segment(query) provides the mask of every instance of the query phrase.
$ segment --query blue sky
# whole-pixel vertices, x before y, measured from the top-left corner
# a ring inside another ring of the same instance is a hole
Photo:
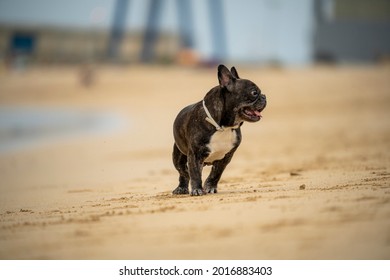
[[[112,0],[68,0],[64,1],[54,0],[0,0],[0,23],[7,23],[60,26],[75,27],[92,27],[108,28],[111,23],[114,7],[116,1]],[[129,0],[127,27],[137,29],[142,28],[146,18],[148,1],[142,0]],[[174,25],[175,18],[174,9],[174,1],[167,0],[164,6],[164,16],[162,22],[162,26],[166,28]]]

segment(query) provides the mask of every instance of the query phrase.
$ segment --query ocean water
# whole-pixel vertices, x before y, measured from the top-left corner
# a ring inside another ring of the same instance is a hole
[[[104,135],[116,133],[124,129],[128,126],[128,120],[122,116],[114,112],[101,112],[47,108],[19,107],[0,107],[0,154],[8,153],[25,149],[30,149],[39,146],[49,145],[56,142],[70,141],[79,137]]]

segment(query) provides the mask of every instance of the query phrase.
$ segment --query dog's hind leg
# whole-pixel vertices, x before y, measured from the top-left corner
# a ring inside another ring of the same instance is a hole
[[[173,163],[175,167],[179,173],[179,185],[173,192],[173,194],[189,194],[189,175],[187,165],[187,156],[182,153],[181,152],[174,143],[172,158],[173,158]]]

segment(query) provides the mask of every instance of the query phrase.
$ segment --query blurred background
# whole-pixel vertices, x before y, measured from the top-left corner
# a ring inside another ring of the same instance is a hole
[[[126,259],[193,258],[243,258],[326,259],[357,258],[362,259],[389,258],[390,208],[390,0],[56,0],[0,0],[0,259],[122,258]],[[173,139],[172,124],[179,109],[201,100],[207,91],[218,84],[216,66],[220,63],[237,67],[240,76],[254,81],[267,96],[268,104],[260,124],[245,124],[243,128],[244,141],[223,176],[219,195],[196,198],[171,196],[178,177],[171,160]]]
[[[212,65],[219,62],[244,63],[267,65],[306,65],[317,62],[376,62],[389,59],[390,49],[390,0],[246,0],[242,1],[226,0],[108,0],[62,1],[40,0],[29,1],[19,0],[0,0],[0,61],[7,67],[24,67],[31,64],[84,63],[162,63],[166,64],[175,63],[186,65]]]

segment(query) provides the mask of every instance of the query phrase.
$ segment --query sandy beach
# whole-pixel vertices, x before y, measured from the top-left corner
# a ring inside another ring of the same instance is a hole
[[[79,82],[78,67],[33,68],[23,72],[0,71],[0,108],[27,108],[41,111],[50,110],[115,115],[122,123],[117,128],[97,133],[75,133],[46,142],[39,138],[33,144],[0,153],[0,259],[390,259],[390,67],[386,65],[354,66],[318,66],[298,69],[260,68],[236,65],[241,77],[250,79],[257,83],[268,98],[268,105],[260,122],[243,124],[243,141],[219,183],[219,193],[200,197],[175,196],[170,193],[178,185],[178,175],[172,164],[171,155],[173,142],[172,123],[181,108],[202,99],[208,90],[217,84],[216,69],[129,65],[125,67],[96,67],[96,80],[91,87],[83,87]],[[18,135],[13,129],[0,134],[0,142]],[[204,178],[211,169],[204,167]]]

